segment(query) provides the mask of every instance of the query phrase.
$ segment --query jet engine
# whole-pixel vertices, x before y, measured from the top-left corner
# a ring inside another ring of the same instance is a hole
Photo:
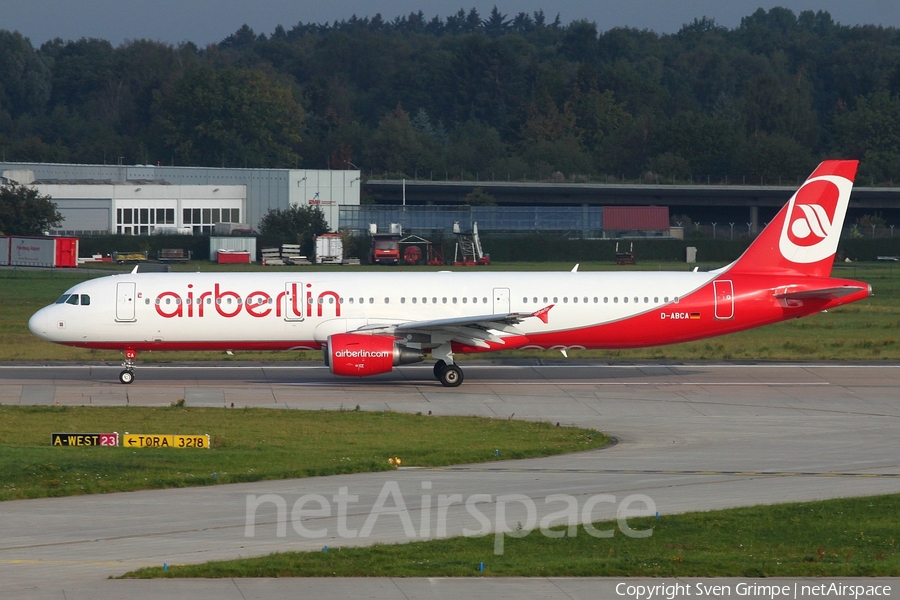
[[[333,374],[345,376],[367,376],[390,372],[394,366],[419,362],[425,359],[422,352],[399,344],[393,336],[343,333],[329,336],[327,343],[323,348],[324,360]]]

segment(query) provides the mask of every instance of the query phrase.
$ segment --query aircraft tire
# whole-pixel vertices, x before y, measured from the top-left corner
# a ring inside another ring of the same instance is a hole
[[[445,367],[440,374],[439,381],[445,387],[458,387],[464,380],[463,372],[459,366],[455,364],[452,364]]]
[[[122,384],[131,384],[134,379],[134,372],[126,369],[119,373],[119,379]]]
[[[438,360],[434,365],[433,369],[434,377],[440,381],[442,372],[446,368],[447,364],[444,360]]]

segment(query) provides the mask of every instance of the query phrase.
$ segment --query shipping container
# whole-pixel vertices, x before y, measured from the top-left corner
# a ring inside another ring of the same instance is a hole
[[[72,268],[77,267],[79,242],[78,238],[60,237],[36,237],[10,236],[0,238],[0,264],[16,266],[45,267],[59,267]]]
[[[343,239],[341,234],[323,234],[315,237],[315,260],[317,264],[328,263],[334,263],[341,264],[343,257]]]
[[[249,264],[251,261],[250,251],[230,250],[219,249],[217,252],[217,262],[220,264]]]
[[[669,231],[669,209],[665,206],[652,206],[648,207],[636,206],[604,206],[602,215],[604,231]]]
[[[243,237],[239,236],[218,237],[214,236],[210,238],[210,260],[214,262],[218,261],[218,250],[226,250],[246,252],[250,253],[250,262],[256,262],[257,246],[257,238],[252,236]]]

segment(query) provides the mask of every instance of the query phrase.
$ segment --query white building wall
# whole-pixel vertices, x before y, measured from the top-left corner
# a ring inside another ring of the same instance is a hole
[[[340,227],[339,218],[340,207],[344,205],[360,205],[360,182],[361,172],[357,170],[290,170],[290,193],[289,201],[291,205],[316,206],[322,211],[331,232],[337,232]]]
[[[68,204],[71,210],[79,210],[85,200],[105,200],[110,203],[109,218],[105,229],[112,233],[135,234],[150,234],[160,227],[168,229],[190,229],[192,233],[209,233],[216,222],[243,223],[246,216],[246,185],[164,185],[140,183],[129,184],[38,184],[33,186],[40,194],[50,196],[58,206],[60,212],[65,216]],[[58,231],[69,231],[64,220]]]
[[[207,186],[211,189],[241,186],[245,188],[241,219],[255,229],[264,215],[271,209],[285,209],[292,205],[317,205],[323,212],[331,230],[336,231],[340,228],[338,208],[342,205],[360,205],[360,170],[255,169],[159,166],[147,165],[91,165],[69,164],[0,162],[0,175],[13,174],[24,181],[46,181],[51,185],[58,179],[60,185],[74,183],[79,186],[95,187],[105,185],[121,185],[123,190],[141,188],[143,192],[149,193],[149,188]]]

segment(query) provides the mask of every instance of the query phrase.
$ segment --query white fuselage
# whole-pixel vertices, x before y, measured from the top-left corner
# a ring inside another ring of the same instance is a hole
[[[262,349],[317,348],[332,334],[358,330],[366,326],[467,316],[533,312],[553,304],[547,324],[539,319],[526,319],[515,327],[523,335],[552,333],[618,321],[665,307],[677,307],[678,300],[708,283],[715,276],[710,273],[680,272],[642,272],[620,273],[592,272],[446,272],[420,273],[325,273],[303,272],[281,273],[195,273],[175,274],[139,273],[100,278],[79,284],[67,291],[65,296],[79,295],[78,302],[53,304],[37,312],[28,323],[34,333],[49,341],[88,347],[152,347],[156,349]],[[89,305],[81,300],[88,295]]]

